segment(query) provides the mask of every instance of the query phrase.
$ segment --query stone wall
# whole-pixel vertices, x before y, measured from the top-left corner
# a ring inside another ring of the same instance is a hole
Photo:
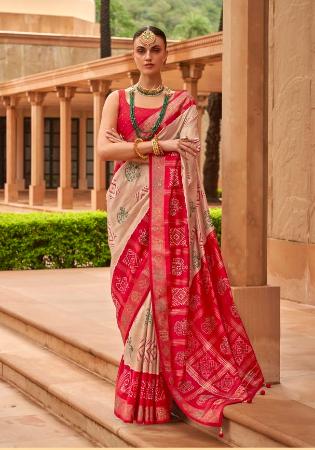
[[[90,35],[99,36],[99,23],[92,22],[74,17],[43,14],[36,14],[6,13],[0,8],[0,30],[7,31],[41,33],[70,34],[68,35]]]
[[[6,0],[0,0],[0,13],[16,13],[28,15],[30,16],[36,14],[64,17],[73,17],[85,20],[91,22],[95,22],[95,0],[18,0],[10,1]]]
[[[268,283],[281,286],[281,297],[305,303],[315,304],[315,4],[314,0],[270,0],[269,44],[269,171],[268,220]]]
[[[63,67],[97,59],[99,58],[99,49],[93,48],[64,47],[60,46],[21,45],[13,44],[0,44],[0,54],[5,56],[0,63],[0,82],[4,82],[13,79],[53,69],[57,69]]]

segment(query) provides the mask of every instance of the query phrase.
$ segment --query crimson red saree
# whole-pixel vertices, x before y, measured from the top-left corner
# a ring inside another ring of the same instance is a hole
[[[265,382],[251,344],[233,300],[231,289],[212,222],[195,157],[182,158],[178,152],[172,152],[160,157],[150,154],[148,162],[124,161],[116,162],[113,177],[107,193],[109,246],[111,251],[111,289],[118,325],[124,345],[116,382],[114,414],[126,422],[152,424],[171,421],[172,401],[190,418],[204,425],[221,426],[223,417],[223,410],[226,405],[251,400]],[[198,139],[197,110],[194,100],[185,90],[172,94],[165,117],[158,131],[159,139],[172,139],[185,136]],[[121,90],[117,128],[126,140],[133,141],[136,137],[129,118],[129,107],[124,90]],[[136,108],[137,122],[146,129],[152,127],[159,113],[159,108]]]

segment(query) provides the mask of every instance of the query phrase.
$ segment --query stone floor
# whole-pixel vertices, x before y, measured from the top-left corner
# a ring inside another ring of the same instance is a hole
[[[45,447],[84,448],[95,448],[94,443],[84,437],[31,401],[20,392],[8,384],[0,380],[0,448],[25,447],[37,448],[42,447],[44,442]]]
[[[19,191],[19,197],[18,202],[12,203],[8,205],[4,203],[4,190],[0,190],[0,212],[20,212],[43,211],[58,211],[57,202],[57,189],[47,189],[45,193],[44,205],[40,206],[30,207],[28,204],[29,199],[28,190]],[[74,198],[73,211],[85,211],[91,209],[90,204],[90,191],[74,189]]]

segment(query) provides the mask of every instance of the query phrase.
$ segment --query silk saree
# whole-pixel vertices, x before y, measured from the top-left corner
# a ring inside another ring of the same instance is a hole
[[[251,400],[264,383],[263,375],[232,296],[231,288],[201,182],[197,159],[189,154],[185,159],[177,152],[167,152],[163,157],[150,154],[147,161],[139,163],[135,160],[115,161],[114,172],[107,194],[108,238],[111,255],[110,277],[112,299],[115,305],[117,322],[124,346],[116,380],[114,414],[125,422],[135,422],[141,424],[157,424],[171,421],[173,401],[191,419],[203,425],[222,426],[224,406]],[[188,137],[196,140],[196,145],[200,145],[198,130],[198,113],[194,99],[185,91],[176,91],[171,97],[164,119],[157,133],[160,140]],[[129,116],[129,106],[124,89],[120,90],[117,130],[128,142],[136,138]],[[136,120],[143,129],[151,129],[161,109],[135,107]]]

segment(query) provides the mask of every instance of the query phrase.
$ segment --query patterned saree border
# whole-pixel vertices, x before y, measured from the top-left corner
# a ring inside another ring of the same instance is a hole
[[[112,277],[111,288],[112,298],[116,308],[116,316],[118,324],[124,344],[125,344],[130,329],[132,325],[133,321],[150,290],[150,284],[148,268],[148,234],[149,212],[147,211],[145,215],[141,220],[134,230],[129,239],[114,268]]]
[[[172,421],[171,410],[172,399],[165,383],[165,381],[161,373],[157,374],[153,374],[145,372],[139,372],[132,369],[129,365],[125,363],[123,356],[119,365],[115,387],[115,397],[114,414],[126,423],[136,423],[145,425],[166,423]]]

